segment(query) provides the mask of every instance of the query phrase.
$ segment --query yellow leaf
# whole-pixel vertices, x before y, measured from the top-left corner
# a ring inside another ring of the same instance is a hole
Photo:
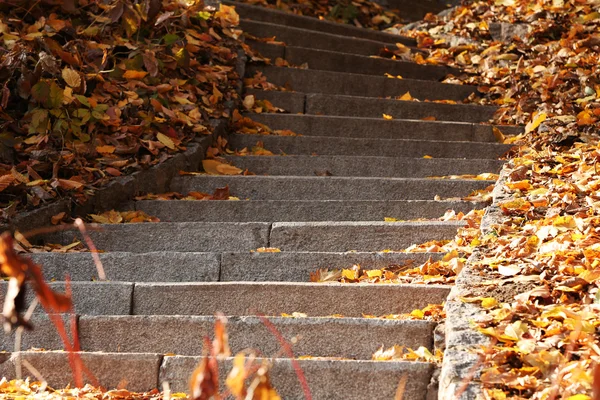
[[[278,248],[270,247],[262,247],[257,249],[256,248],[256,252],[261,253],[278,253],[282,251]]]
[[[424,317],[424,313],[423,311],[419,309],[414,309],[410,314],[410,316],[419,319],[423,319]]]
[[[342,272],[342,276],[347,279],[350,280],[354,280],[358,279],[358,274],[356,270],[350,269],[344,269]]]
[[[384,220],[386,222],[397,222],[398,220],[398,219],[390,217],[385,217]]]
[[[492,128],[493,134],[497,142],[502,143],[504,143],[506,139],[502,132],[497,127],[493,126]]]
[[[381,270],[367,270],[366,273],[369,278],[382,277],[383,273]]]
[[[486,309],[489,309],[494,307],[498,305],[498,303],[496,299],[489,297],[482,299],[481,306]]]
[[[426,159],[432,159],[433,157],[429,155],[424,155],[423,158]]]
[[[231,165],[222,163],[216,160],[208,159],[204,159],[202,163],[204,171],[212,175],[238,175],[244,172],[240,169]]]
[[[138,80],[144,78],[148,73],[149,72],[143,71],[127,70],[123,75],[124,78],[132,80]]]
[[[536,129],[541,123],[545,121],[547,117],[547,113],[534,113],[536,114],[532,115],[532,120],[526,125],[525,129],[525,133],[529,133]]]
[[[98,146],[97,145],[96,150],[98,153],[102,153],[109,154],[114,152],[116,148],[115,147],[115,146],[108,145],[104,145],[102,146]]]
[[[410,93],[411,92],[406,92],[406,93],[402,95],[402,96],[398,98],[399,100],[408,101],[413,100],[413,98]]]
[[[81,86],[81,78],[79,74],[75,71],[74,70],[67,67],[65,67],[62,71],[62,78],[66,81],[67,85],[73,88],[77,88]]]
[[[567,397],[567,400],[591,400],[591,397],[587,395],[583,394],[578,394]]]
[[[158,132],[160,133],[157,133],[157,137],[158,141],[165,145],[167,147],[172,150],[174,150],[177,148],[172,140],[172,139],[162,133]]]
[[[383,116],[384,119],[387,120],[392,120],[393,118],[392,116],[384,113]]]

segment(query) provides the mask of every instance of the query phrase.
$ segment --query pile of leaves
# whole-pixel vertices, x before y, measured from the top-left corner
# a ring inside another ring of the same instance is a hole
[[[400,16],[397,12],[387,9],[376,2],[368,0],[254,0],[242,0],[246,3],[280,10],[300,15],[314,17],[324,20],[334,21],[340,23],[350,24],[361,27],[379,30],[401,22],[402,20]]]
[[[597,1],[543,0],[534,2],[515,0],[476,1],[459,7],[442,16],[430,16],[410,33],[430,55],[423,63],[455,65],[467,70],[464,75],[450,78],[448,82],[479,84],[481,98],[472,101],[500,106],[497,123],[526,124],[499,184],[504,194],[496,199],[499,213],[488,233],[478,239],[475,249],[478,258],[471,266],[471,295],[463,299],[481,305],[482,317],[475,321],[475,328],[490,338],[491,346],[481,351],[483,373],[480,379],[488,399],[530,398],[535,399],[590,399],[600,393],[600,374],[594,372],[600,359],[599,335],[600,287],[600,205],[598,195],[600,184],[598,164],[600,140],[598,125],[600,114],[600,15]],[[498,29],[511,34],[500,37]]]
[[[18,211],[30,209],[64,196],[83,202],[94,190],[112,178],[150,167],[185,149],[186,143],[198,135],[210,134],[208,119],[230,116],[224,104],[236,97],[234,81],[238,78],[235,69],[239,17],[232,8],[223,5],[216,11],[205,7],[201,0],[176,2],[156,0],[114,0],[98,2],[83,0],[43,0],[39,1],[5,1],[0,4],[0,189],[0,217],[6,218]]]

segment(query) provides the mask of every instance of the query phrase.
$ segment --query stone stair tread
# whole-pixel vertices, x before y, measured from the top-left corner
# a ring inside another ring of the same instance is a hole
[[[240,22],[240,26],[243,31],[259,38],[267,38],[274,37],[276,41],[282,42],[286,45],[326,50],[352,54],[358,54],[368,56],[375,55],[379,55],[382,50],[387,47],[393,49],[397,47],[393,44],[370,39],[351,37],[294,27],[277,24],[269,22],[259,21],[241,18]]]
[[[319,156],[291,154],[283,157],[279,156],[270,157],[249,155],[243,156],[226,156],[227,160],[240,169],[249,171],[258,175],[281,175],[312,176],[316,175],[341,176],[389,177],[421,178],[454,175],[477,175],[483,173],[498,173],[502,166],[503,161],[490,159],[436,158],[424,158],[369,156],[317,155]],[[265,138],[264,136],[249,136],[257,142]]]
[[[399,335],[403,337],[403,345],[415,349],[421,347],[432,348],[434,322],[423,320],[399,320],[368,318],[323,317],[269,317],[268,319],[283,337],[290,343],[296,356],[333,357],[368,360],[380,346],[390,347],[396,344]],[[117,353],[150,353],[186,355],[193,356],[202,354],[203,341],[198,338],[212,336],[216,318],[212,316],[183,316],[171,315],[97,316],[81,315],[76,320],[82,351]],[[231,348],[234,353],[250,348],[259,351],[264,357],[277,357],[280,351],[280,344],[259,317],[253,316],[228,317],[227,328]],[[22,337],[21,349],[40,348],[47,350],[63,350],[64,345],[49,317],[39,313],[30,320],[35,330],[25,332]],[[15,348],[13,340],[4,340],[0,346],[0,351],[11,351]],[[353,340],[339,340],[345,337]]]
[[[319,70],[345,72],[359,74],[382,76],[388,73],[395,76],[399,75],[407,79],[417,79],[439,81],[443,79],[449,74],[458,74],[459,70],[445,66],[429,65],[423,65],[408,61],[403,61],[371,56],[338,52],[294,46],[286,46],[254,41],[249,41],[250,47],[260,52],[263,56],[274,59],[281,58],[293,65],[299,66],[306,63],[311,70]]]
[[[433,240],[449,240],[455,237],[457,229],[464,225],[463,221],[393,222],[336,221],[329,221],[325,222],[277,222],[273,223],[269,240],[269,246],[279,248],[285,251],[345,251],[358,250],[362,251],[377,250],[401,250],[415,244],[418,244]]]
[[[257,122],[265,124],[275,130],[282,130],[287,129],[304,136],[358,137],[384,139],[408,139],[431,140],[484,142],[496,142],[490,125],[449,121],[431,121],[398,119],[386,120],[380,117],[376,118],[341,116],[328,116],[299,114],[265,113],[260,114],[250,113],[245,115]],[[505,134],[518,134],[523,132],[523,128],[518,126],[499,126],[498,128]]]
[[[252,95],[258,100],[268,100],[276,107],[281,108],[288,113],[301,113],[313,115],[349,116],[353,117],[382,118],[384,113],[395,119],[419,120],[425,118],[433,118],[437,121],[447,121],[481,123],[490,121],[497,109],[496,107],[467,104],[453,104],[430,102],[423,102],[355,96],[338,95],[281,91],[268,91],[250,88],[246,90],[246,95]]]
[[[250,148],[260,142],[264,143],[264,148],[276,154],[304,155],[367,156],[377,157],[412,158],[428,156],[440,159],[456,159],[461,157],[480,159],[496,159],[514,146],[505,144],[480,142],[458,142],[392,139],[344,138],[309,136],[286,136],[266,135],[230,134],[229,139],[229,144],[232,149],[242,150],[244,148]],[[452,174],[451,169],[447,174]]]
[[[211,193],[216,189],[228,185],[231,194],[241,199],[262,200],[432,200],[437,196],[444,198],[450,198],[466,196],[475,190],[483,189],[489,186],[490,182],[474,180],[447,180],[402,178],[311,176],[235,176],[196,175],[192,176],[180,176],[173,179],[170,190],[186,194],[191,191],[197,191]]]
[[[381,201],[371,200],[280,200],[218,201],[158,200],[143,200],[135,203],[135,208],[158,218],[163,222],[285,222],[334,221],[382,221],[387,217],[395,218],[401,220],[410,220],[420,218],[436,219],[442,216],[449,210],[466,213],[474,208],[484,208],[485,204],[473,202],[420,200],[387,200]]]
[[[376,99],[365,97],[316,94],[306,94],[305,114],[309,114],[378,117],[383,113],[388,114],[397,119],[419,119],[432,116],[441,121],[480,122],[487,122],[492,118],[497,109],[496,107],[467,104],[451,104],[394,100],[388,99]]]
[[[241,2],[227,0],[222,3],[235,6],[238,13],[249,19],[310,30],[351,37],[371,39],[394,44],[399,42],[409,46],[415,46],[416,42],[414,39],[399,35],[390,34],[385,32],[360,28],[351,25],[338,23],[290,13],[274,9],[251,5]]]
[[[268,66],[249,66],[246,70],[246,77],[253,77],[257,72],[261,72],[270,83],[305,93],[315,93],[372,97],[396,97],[408,92],[415,98],[422,100],[450,100],[461,101],[477,91],[477,86],[439,83],[434,81],[411,79],[394,79],[382,76],[308,69]]]
[[[339,360],[307,359],[297,361],[305,375],[314,399],[341,399],[354,400],[368,398],[375,392],[383,398],[392,398],[402,377],[408,376],[405,392],[405,399],[425,400],[429,382],[435,368],[433,364],[418,362],[381,362],[361,360]],[[150,353],[94,353],[82,352],[81,356],[84,363],[104,387],[116,387],[127,379],[127,389],[134,391],[147,391],[161,386],[162,382],[169,382],[172,392],[185,392],[189,390],[189,378],[202,357],[180,356],[166,356]],[[59,351],[25,351],[20,356],[34,366],[52,387],[63,387],[74,384],[67,353]],[[284,399],[303,399],[304,396],[290,359],[277,358],[272,360],[273,366],[270,380]],[[10,353],[2,353],[0,357],[0,373],[10,379],[15,378],[15,362]],[[233,363],[230,357],[222,365],[219,376],[224,380]],[[36,379],[30,372],[24,369],[24,376]],[[260,365],[263,359],[256,359],[256,365]],[[84,374],[85,383],[90,383],[89,378]]]
[[[218,310],[226,315],[254,315],[258,313],[269,316],[298,312],[305,313],[310,316],[326,316],[339,314],[349,317],[360,317],[364,314],[380,316],[384,315],[407,313],[431,304],[439,304],[444,301],[450,290],[450,286],[439,285],[369,284],[303,283],[277,282],[209,282],[205,283],[136,283],[133,298],[132,315],[214,315]]]
[[[166,251],[142,253],[120,252],[98,253],[107,277],[113,282],[191,282],[244,281],[273,281],[308,282],[311,273],[323,268],[332,269],[350,268],[358,263],[365,269],[377,269],[395,265],[402,265],[412,260],[415,266],[428,260],[441,258],[444,253],[350,252],[264,252],[227,252],[219,253]],[[37,253],[28,255],[35,262],[42,265],[45,280],[62,280],[68,275],[72,281],[88,282],[97,277],[96,267],[90,253]],[[177,268],[165,268],[165,265],[177,265]]]
[[[125,224],[109,224],[101,225],[101,230],[90,231],[89,236],[99,250],[105,251],[136,252],[167,251],[196,252],[248,251],[262,247],[276,247],[286,251],[316,251],[383,250],[387,249],[400,250],[411,245],[436,239],[440,240],[454,238],[457,228],[464,223],[460,221],[395,222],[327,221],[325,222],[276,222],[272,224],[261,222],[172,222]],[[45,239],[52,243],[69,244],[77,240],[83,240],[79,232],[65,231],[50,235]]]

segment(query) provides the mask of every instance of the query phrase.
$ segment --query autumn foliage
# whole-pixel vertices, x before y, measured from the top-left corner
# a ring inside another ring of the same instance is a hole
[[[177,2],[154,0],[95,1],[77,0],[24,2],[15,0],[0,3],[0,152],[0,217],[8,218],[18,211],[35,207],[67,195],[82,203],[97,188],[113,177],[138,171],[166,160],[176,152],[184,150],[187,143],[196,136],[210,133],[209,119],[230,116],[224,104],[237,96],[232,83],[238,77],[234,70],[239,18],[232,8],[224,6],[217,10],[206,9],[202,1]]]

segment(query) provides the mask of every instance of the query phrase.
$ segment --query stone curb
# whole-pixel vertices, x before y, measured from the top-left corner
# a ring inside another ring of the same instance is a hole
[[[456,279],[456,284],[452,289],[445,306],[446,314],[445,335],[445,349],[439,385],[439,400],[471,400],[481,398],[482,394],[482,389],[478,379],[483,367],[480,363],[480,357],[476,352],[490,345],[490,338],[474,330],[472,323],[486,317],[484,310],[475,304],[465,303],[460,300],[460,296],[477,296],[475,284],[486,279],[479,272],[475,272],[472,268],[472,263],[481,256],[476,249]],[[508,179],[509,171],[505,164],[493,192],[493,203],[487,208],[481,223],[481,230],[484,235],[490,231],[490,227],[498,222],[503,215],[497,203],[506,198],[507,194],[504,190],[504,182]],[[472,376],[472,382],[467,382],[468,376]],[[458,397],[458,391],[462,391]]]

